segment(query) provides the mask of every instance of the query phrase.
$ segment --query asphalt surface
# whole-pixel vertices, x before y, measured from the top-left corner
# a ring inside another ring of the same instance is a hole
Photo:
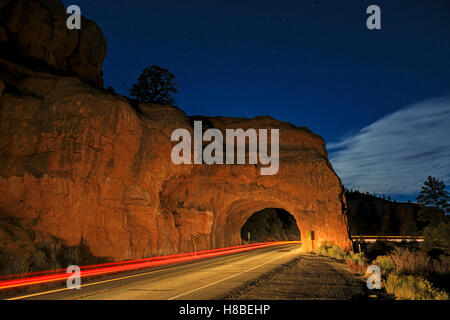
[[[186,300],[198,300],[225,299],[230,293],[242,288],[292,260],[300,255],[300,244],[285,244],[217,257],[181,264],[147,269],[132,273],[124,274],[119,274],[96,280],[82,281],[80,289],[68,289],[64,287],[43,289],[37,292],[16,294],[7,298],[17,299],[84,300],[113,300],[117,299],[130,300],[173,300],[177,299]]]

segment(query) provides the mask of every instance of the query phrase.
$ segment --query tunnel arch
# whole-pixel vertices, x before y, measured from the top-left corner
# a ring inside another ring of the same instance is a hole
[[[351,244],[348,239],[348,233],[340,231],[346,229],[346,219],[343,212],[345,212],[340,201],[336,201],[335,207],[330,207],[328,203],[322,203],[321,199],[305,197],[300,197],[294,198],[290,195],[285,193],[271,193],[270,190],[262,190],[261,192],[253,193],[251,198],[243,199],[235,199],[219,210],[215,211],[210,237],[210,245],[215,248],[224,247],[242,244],[241,237],[241,228],[251,215],[266,208],[276,208],[284,210],[291,214],[297,223],[301,239],[306,239],[308,231],[313,231],[314,235],[314,242],[302,242],[302,250],[307,251],[315,251],[323,240],[333,243],[347,250],[351,249]],[[243,195],[242,193],[237,193],[236,198]]]
[[[267,208],[276,208],[287,212],[294,217],[300,232],[300,239],[306,238],[306,232],[313,227],[313,223],[310,221],[312,217],[304,214],[306,213],[299,210],[295,210],[295,206],[287,206],[278,201],[265,201],[259,200],[255,197],[254,199],[240,200],[233,201],[225,210],[226,214],[224,215],[217,215],[213,224],[211,232],[211,243],[216,247],[223,247],[241,244],[241,228],[252,215]],[[305,246],[303,249],[310,249]]]
[[[245,244],[259,242],[282,241],[301,241],[301,236],[299,226],[293,215],[284,209],[278,208],[266,208],[264,209],[253,213],[245,222],[241,227],[241,235],[242,243]]]
[[[175,245],[182,253],[193,249],[189,238],[194,233],[198,235],[199,250],[228,247],[242,244],[240,229],[251,215],[266,208],[280,208],[293,215],[297,223],[303,241],[309,231],[314,231],[314,245],[303,244],[302,249],[312,251],[318,248],[323,241],[331,242],[345,250],[351,250],[352,244],[349,236],[346,209],[346,201],[342,184],[328,160],[324,142],[321,138],[304,129],[259,118],[257,125],[253,120],[245,122],[219,118],[209,119],[211,126],[223,131],[234,126],[244,129],[251,127],[271,127],[275,126],[280,128],[280,166],[277,175],[260,175],[258,165],[195,165],[184,171],[179,171],[176,176],[164,181],[158,194],[161,212],[174,222]]]

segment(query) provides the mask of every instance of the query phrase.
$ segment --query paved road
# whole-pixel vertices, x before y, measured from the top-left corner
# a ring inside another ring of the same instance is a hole
[[[99,300],[106,299],[111,300],[115,299],[164,300],[184,299],[182,300],[223,299],[232,292],[270,272],[280,266],[298,257],[300,253],[300,244],[285,244],[271,247],[258,249],[179,265],[175,265],[145,270],[138,273],[111,276],[105,279],[83,283],[81,289],[66,290],[62,288],[56,288],[49,291],[13,297],[23,299],[92,299]]]

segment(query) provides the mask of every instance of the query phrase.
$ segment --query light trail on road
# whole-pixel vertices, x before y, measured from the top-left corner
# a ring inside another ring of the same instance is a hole
[[[278,242],[273,242],[252,244],[200,251],[196,253],[188,253],[143,259],[130,260],[112,263],[99,264],[81,267],[80,277],[83,278],[103,275],[126,271],[136,270],[151,267],[166,265],[183,262],[198,260],[247,251],[267,247],[283,244],[300,243],[297,241],[280,241]],[[66,280],[73,274],[64,272],[60,269],[56,273],[35,275],[9,280],[0,281],[0,290],[11,289],[33,285],[49,283]]]
[[[301,241],[286,241],[250,248],[246,250],[229,250],[233,253],[171,265],[168,265],[117,274],[106,275],[99,279],[91,278],[81,282],[79,290],[71,290],[63,283],[55,283],[53,288],[42,286],[26,288],[26,291],[18,290],[3,290],[4,299],[9,300],[151,300],[203,299],[212,300],[228,296],[235,289],[260,277],[297,256],[301,250]]]

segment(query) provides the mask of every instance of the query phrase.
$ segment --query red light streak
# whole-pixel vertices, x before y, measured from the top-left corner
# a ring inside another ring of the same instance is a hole
[[[139,269],[189,261],[197,260],[224,255],[229,254],[247,251],[254,249],[272,246],[281,244],[298,243],[298,241],[281,241],[277,242],[261,243],[235,246],[224,248],[214,249],[199,251],[196,253],[184,253],[165,256],[131,260],[84,266],[80,267],[81,271],[81,278],[89,277]],[[25,274],[21,277],[16,279],[0,281],[0,289],[8,289],[26,286],[53,282],[65,280],[73,274],[64,272],[67,269],[61,269],[57,270],[51,270]],[[14,275],[16,278],[18,275]]]
[[[156,260],[168,259],[176,257],[191,256],[196,254],[194,252],[187,252],[189,253],[175,254],[169,255],[156,257],[127,260],[90,265],[80,266],[80,269],[83,270],[102,267],[120,265],[125,264],[129,264],[139,262],[144,262]],[[35,272],[0,276],[0,279],[23,278],[28,277],[35,275],[41,275],[53,273],[65,273],[67,268],[62,268],[60,269],[56,269],[40,271]],[[265,243],[256,243],[254,244],[240,245],[222,248],[199,251],[196,253],[198,255],[210,252],[215,252],[226,251],[234,248],[253,247],[259,246]]]

